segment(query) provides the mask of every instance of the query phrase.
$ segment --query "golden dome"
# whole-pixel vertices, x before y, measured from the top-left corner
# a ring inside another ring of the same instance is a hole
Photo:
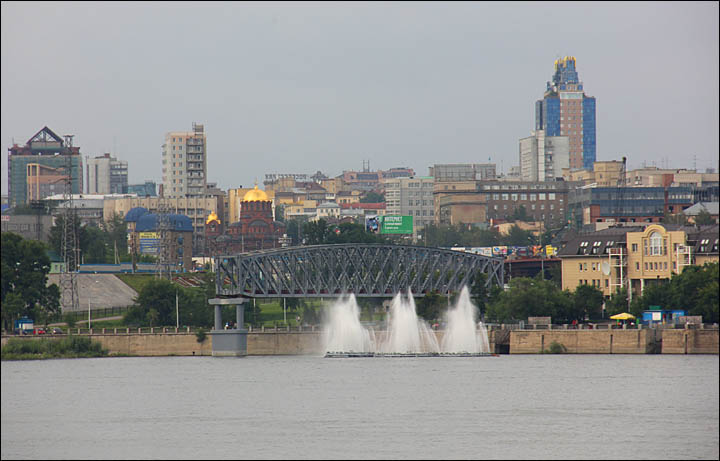
[[[261,190],[259,190],[257,185],[255,185],[254,189],[253,189],[246,193],[242,201],[244,202],[255,201],[268,201],[270,200],[265,192]]]
[[[212,221],[215,220],[219,222],[217,223],[221,223],[216,213],[214,211],[212,212],[211,212],[206,221],[206,224],[208,224]]]

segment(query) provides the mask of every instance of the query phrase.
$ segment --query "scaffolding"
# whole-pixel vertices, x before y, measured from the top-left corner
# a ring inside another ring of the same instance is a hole
[[[676,258],[675,273],[679,274],[682,273],[684,267],[687,266],[692,265],[692,247],[685,245],[677,245],[676,254]]]
[[[609,280],[610,293],[614,293],[618,290],[626,286],[625,276],[627,263],[626,256],[624,250],[621,246],[620,248],[608,248],[608,263],[610,267],[611,273]],[[628,297],[632,296],[630,287],[628,287]],[[612,275],[612,269],[615,268],[615,275]]]

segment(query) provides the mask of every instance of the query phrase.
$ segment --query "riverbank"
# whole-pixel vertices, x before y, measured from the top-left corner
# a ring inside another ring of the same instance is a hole
[[[1,360],[35,360],[65,358],[88,358],[108,356],[109,352],[99,341],[86,336],[69,336],[56,339],[48,338],[29,338],[30,340],[23,338],[13,338],[3,339],[0,355]]]
[[[539,330],[514,330],[492,329],[487,333],[491,352],[510,354],[542,354],[551,351],[553,343],[558,344],[557,350],[569,354],[719,354],[718,328],[710,329],[683,329]],[[90,353],[102,356],[212,356],[212,333],[202,341],[198,341],[198,335],[185,330],[163,329],[159,332],[145,333],[134,332],[124,329],[108,329],[88,334],[48,338],[3,336],[2,341],[2,360],[10,360],[11,354],[36,354],[31,358],[83,357]],[[249,332],[247,336],[247,352],[250,356],[273,355],[323,355],[324,332],[316,330],[266,330]],[[79,350],[63,346],[51,347],[48,343],[82,340],[99,345],[92,350],[78,346]],[[442,341],[443,331],[435,331],[438,341]],[[375,335],[381,339],[386,332],[378,331]],[[16,344],[8,349],[10,342]],[[33,346],[35,342],[43,345]]]

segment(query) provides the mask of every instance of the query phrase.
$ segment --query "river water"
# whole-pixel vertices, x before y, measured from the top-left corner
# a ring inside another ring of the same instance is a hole
[[[515,356],[463,358],[381,358],[325,359],[321,357],[270,357],[220,358],[200,357],[114,358],[2,362],[1,458],[84,459],[154,458],[167,459],[260,458],[287,459],[427,458],[520,459],[555,458],[600,459],[717,459],[719,439],[718,356],[604,355],[521,355]]]

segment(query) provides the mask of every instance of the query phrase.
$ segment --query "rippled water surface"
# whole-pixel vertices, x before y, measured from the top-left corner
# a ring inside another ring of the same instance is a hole
[[[156,458],[197,459],[220,458],[465,458],[706,459],[719,457],[718,356],[545,355],[468,358],[386,358],[326,359],[319,357],[281,357],[213,358],[205,357],[117,358],[2,362],[1,458]]]

